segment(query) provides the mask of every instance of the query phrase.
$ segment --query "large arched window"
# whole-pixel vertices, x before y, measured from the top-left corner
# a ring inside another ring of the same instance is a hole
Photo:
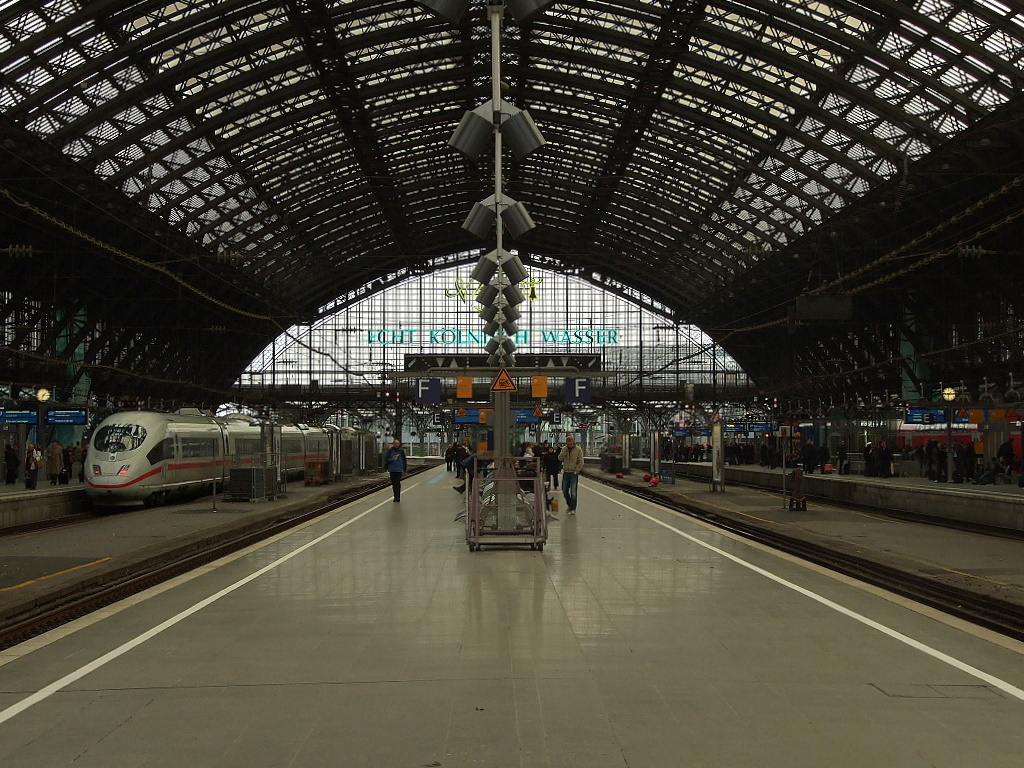
[[[293,327],[267,347],[244,372],[240,382],[243,388],[308,386],[313,383],[322,390],[338,387],[378,384],[396,371],[408,370],[409,357],[420,355],[446,356],[469,360],[475,355],[483,355],[486,338],[474,298],[479,284],[469,279],[470,267],[460,266],[417,277],[351,305],[309,326]],[[699,384],[747,385],[746,377],[734,360],[695,326],[674,325],[638,304],[572,276],[535,268],[521,287],[527,299],[519,308],[522,314],[515,337],[519,355],[554,355],[599,356],[601,370],[620,372],[623,384],[643,384],[650,399],[678,400],[679,389],[687,383]]]

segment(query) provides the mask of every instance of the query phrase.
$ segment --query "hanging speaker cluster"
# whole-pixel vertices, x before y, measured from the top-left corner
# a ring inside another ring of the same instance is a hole
[[[529,276],[520,258],[500,247],[480,257],[470,277],[483,286],[476,299],[482,305],[481,316],[485,323],[485,333],[494,337],[487,346],[488,364],[507,366],[514,364],[515,345],[509,337],[519,331],[515,321],[522,315],[516,307],[526,299],[518,285]],[[520,159],[544,145],[545,141],[527,113],[502,101],[500,111],[491,110],[492,101],[466,113],[449,142],[451,146],[475,161],[491,141],[497,125],[503,140]],[[520,238],[536,226],[525,205],[503,194],[492,195],[474,205],[462,225],[464,229],[482,239],[488,236],[493,225],[503,226],[514,238]]]
[[[501,133],[504,144],[512,151],[517,160],[521,160],[547,143],[545,139],[526,110],[522,110],[503,100],[498,111],[493,110],[493,101],[489,100],[473,110],[466,112],[450,138],[448,145],[475,162],[489,145],[496,123]]]
[[[495,228],[497,248],[481,257],[471,274],[471,278],[482,285],[476,300],[481,306],[480,314],[485,323],[485,332],[493,337],[486,346],[489,366],[512,366],[516,347],[510,337],[518,331],[517,321],[521,315],[517,307],[526,299],[518,285],[526,279],[527,273],[521,259],[502,248],[502,233],[507,230],[513,238],[520,238],[536,226],[525,205],[503,194],[501,174],[501,151],[507,146],[518,161],[545,145],[545,140],[527,111],[516,107],[500,98],[500,25],[507,7],[519,24],[526,23],[549,6],[554,0],[486,0],[492,31],[492,98],[464,115],[449,140],[448,145],[475,162],[490,145],[495,149],[495,193],[474,204],[461,227],[483,240]],[[419,0],[419,4],[457,27],[469,4],[469,0]]]

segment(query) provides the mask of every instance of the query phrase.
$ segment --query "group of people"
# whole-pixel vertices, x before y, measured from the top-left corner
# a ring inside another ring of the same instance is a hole
[[[926,443],[915,447],[913,453],[918,462],[920,474],[936,482],[967,482],[980,485],[1004,483],[1012,483],[1014,471],[1020,469],[1014,452],[1013,441],[1008,439],[999,446],[994,457],[985,462],[983,457],[977,455],[972,445],[954,441],[952,445],[952,462],[949,454],[950,448],[943,442],[936,440],[930,440]],[[952,479],[949,475],[949,464],[952,463]]]
[[[5,481],[8,485],[16,483],[23,472],[26,489],[31,490],[37,488],[39,471],[43,470],[50,485],[68,484],[72,476],[77,475],[80,482],[84,482],[84,475],[81,469],[84,451],[80,444],[70,444],[64,446],[54,438],[45,449],[39,444],[27,444],[23,461],[13,444],[7,444],[4,449]]]
[[[568,515],[575,515],[578,503],[578,486],[579,476],[583,469],[584,459],[582,449],[576,444],[574,435],[567,435],[564,445],[560,447],[550,445],[546,442],[536,444],[525,441],[520,447],[519,456],[524,458],[539,459],[540,468],[544,475],[545,487],[550,490],[561,488]],[[464,482],[454,488],[460,492],[465,492],[467,482],[471,481],[475,467],[475,454],[471,451],[468,443],[455,442],[446,449],[445,456],[447,470],[456,472],[456,477]],[[558,482],[561,474],[561,486]]]

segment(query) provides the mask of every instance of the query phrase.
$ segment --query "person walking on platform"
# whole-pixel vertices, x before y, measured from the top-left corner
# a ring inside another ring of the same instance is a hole
[[[551,490],[556,490],[559,486],[559,475],[561,472],[562,466],[554,447],[548,446],[543,454],[542,461],[546,483]]]
[[[12,445],[9,444],[5,446],[4,456],[6,471],[6,484],[12,484],[17,481],[19,472],[19,459],[16,451]]]
[[[390,476],[394,497],[394,502],[400,502],[402,476],[407,470],[407,457],[400,439],[396,438],[393,442],[392,446],[385,455],[385,464]]]
[[[463,443],[456,443],[453,447],[453,465],[455,469],[457,479],[464,480],[466,477],[466,469],[463,465],[463,461],[472,454],[467,444]]]
[[[567,507],[567,514],[575,516],[578,498],[578,480],[584,464],[583,450],[576,444],[574,435],[568,435],[564,446],[556,458],[562,463],[562,488]]]

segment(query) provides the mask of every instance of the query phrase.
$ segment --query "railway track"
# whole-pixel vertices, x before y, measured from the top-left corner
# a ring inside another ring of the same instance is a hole
[[[842,552],[761,526],[706,510],[697,506],[673,500],[644,488],[639,488],[601,478],[599,482],[680,513],[703,521],[746,538],[895,593],[1020,641],[1024,641],[1024,606],[904,571],[869,559]]]
[[[391,487],[389,480],[353,489],[351,493],[314,509],[298,512],[286,518],[270,521],[266,525],[254,530],[248,530],[234,537],[203,545],[185,555],[168,553],[165,561],[137,566],[127,566],[103,583],[85,591],[56,598],[52,602],[41,605],[29,615],[19,616],[0,624],[0,650],[8,648],[140,592],[324,515],[339,507]],[[414,475],[433,467],[423,467],[410,470],[409,475]]]

